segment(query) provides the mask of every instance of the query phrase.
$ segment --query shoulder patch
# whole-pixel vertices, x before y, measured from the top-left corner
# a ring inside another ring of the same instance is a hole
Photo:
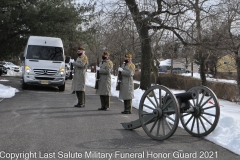
[[[135,69],[135,66],[132,62],[130,65],[129,63],[129,68],[134,69]]]
[[[82,59],[82,61],[86,63],[87,61],[88,63],[88,59],[87,56],[83,56]]]
[[[113,65],[112,61],[109,61],[108,64],[109,67],[113,67]]]

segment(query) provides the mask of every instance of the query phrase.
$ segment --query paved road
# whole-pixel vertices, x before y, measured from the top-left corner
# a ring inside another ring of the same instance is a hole
[[[56,160],[65,159],[67,160],[76,159],[217,159],[221,160],[232,159],[239,159],[239,156],[225,149],[202,138],[193,137],[179,127],[174,135],[167,140],[161,141],[157,141],[153,140],[146,135],[142,128],[137,129],[133,131],[124,130],[121,125],[122,122],[127,122],[138,119],[138,112],[134,109],[132,115],[124,115],[120,114],[123,108],[123,104],[115,97],[111,97],[111,106],[110,111],[99,111],[96,109],[100,107],[100,99],[93,88],[87,87],[86,96],[86,108],[74,108],[73,106],[76,102],[75,94],[71,94],[71,80],[67,81],[65,92],[58,92],[58,89],[46,87],[32,87],[27,90],[22,90],[19,81],[19,77],[4,77],[7,81],[0,81],[0,84],[13,87],[19,90],[13,98],[7,99],[3,99],[0,103],[0,159],[9,160],[11,156],[15,159],[23,159],[40,160],[44,159],[48,160],[52,159]]]

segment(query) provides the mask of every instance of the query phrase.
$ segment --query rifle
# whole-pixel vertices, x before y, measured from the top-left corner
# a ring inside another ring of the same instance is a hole
[[[120,71],[118,73],[117,83],[116,90],[120,90],[120,86],[122,79],[122,75]]]
[[[100,78],[100,75],[98,70],[97,72],[96,75],[97,73],[96,78],[95,85],[95,89],[98,89],[98,82]],[[97,57],[97,66],[99,66],[99,59]]]
[[[116,90],[120,90],[120,86],[122,79],[122,75],[120,71],[119,70],[118,75],[117,81]],[[121,66],[122,63],[121,56],[120,58],[120,62],[119,60],[120,64],[119,66]]]
[[[100,78],[99,71],[97,71],[97,74],[95,84],[95,89],[98,89],[98,82]]]
[[[72,80],[73,78],[73,74],[72,76],[73,72],[73,65],[74,64],[70,63],[70,74],[69,79]]]

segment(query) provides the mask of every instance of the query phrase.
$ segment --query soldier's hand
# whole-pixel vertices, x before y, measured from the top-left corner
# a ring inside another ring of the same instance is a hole
[[[100,69],[100,67],[96,66],[96,70],[99,71]]]
[[[118,69],[119,72],[122,72],[123,70],[120,66]]]

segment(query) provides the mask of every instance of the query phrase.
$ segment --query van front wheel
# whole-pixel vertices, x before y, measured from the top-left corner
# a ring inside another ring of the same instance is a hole
[[[59,88],[59,91],[64,91],[65,89],[65,83],[57,88]]]
[[[22,89],[25,90],[29,87],[28,86],[24,81],[23,79],[22,85]]]

